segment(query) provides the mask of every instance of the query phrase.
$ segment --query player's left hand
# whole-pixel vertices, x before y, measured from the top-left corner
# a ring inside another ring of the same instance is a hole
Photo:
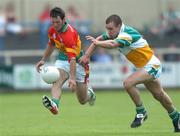
[[[76,85],[77,85],[75,80],[71,79],[69,79],[69,83],[68,86],[72,91],[73,93],[76,89]]]
[[[98,45],[98,40],[93,37],[88,35],[87,37],[86,35],[86,39],[92,41],[94,45]]]

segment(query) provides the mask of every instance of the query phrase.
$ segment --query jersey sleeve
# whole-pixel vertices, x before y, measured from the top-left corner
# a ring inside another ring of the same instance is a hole
[[[132,38],[129,34],[125,33],[120,33],[116,39],[114,40],[121,45],[126,46],[130,46],[132,42]]]
[[[109,37],[107,33],[108,32],[104,32],[102,35],[103,40],[108,40],[109,38]]]

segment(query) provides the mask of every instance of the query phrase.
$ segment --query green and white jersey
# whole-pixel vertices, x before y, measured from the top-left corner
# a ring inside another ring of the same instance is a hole
[[[125,55],[127,59],[135,65],[135,67],[140,68],[141,68],[146,65],[151,58],[153,54],[153,52],[151,48],[149,46],[147,42],[138,31],[131,27],[126,25],[122,24],[120,31],[117,37],[117,38],[114,39],[116,42],[120,44],[120,46],[118,48],[121,53]],[[106,40],[110,39],[107,33],[103,33],[102,35],[104,40]]]

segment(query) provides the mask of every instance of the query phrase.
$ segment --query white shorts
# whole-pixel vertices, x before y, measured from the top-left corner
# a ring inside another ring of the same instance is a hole
[[[162,70],[162,67],[160,61],[157,57],[153,55],[149,62],[142,68],[145,69],[147,71],[149,75],[153,76],[154,79],[159,78],[161,74]]]
[[[87,74],[86,69],[81,65],[77,63],[76,64],[76,81],[78,82],[82,82],[86,83],[88,79],[89,75],[88,75]],[[70,65],[68,61],[56,60],[55,65],[57,68],[62,69],[66,71],[69,77],[70,71]],[[88,73],[89,74],[89,71]]]

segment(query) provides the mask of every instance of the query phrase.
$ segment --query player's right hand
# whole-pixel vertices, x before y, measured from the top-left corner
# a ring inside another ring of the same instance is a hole
[[[76,81],[72,79],[69,79],[68,87],[72,90],[73,93],[76,89],[77,87]]]
[[[45,61],[44,60],[40,60],[36,65],[36,69],[38,73],[39,72],[41,71],[41,65],[42,67],[45,63]]]

